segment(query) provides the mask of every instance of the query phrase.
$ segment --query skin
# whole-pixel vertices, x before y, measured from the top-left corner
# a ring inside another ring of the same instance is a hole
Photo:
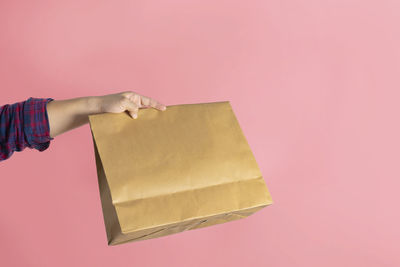
[[[94,96],[82,97],[64,100],[53,100],[47,104],[47,111],[50,128],[50,137],[53,138],[65,132],[81,126],[89,122],[88,115],[103,113],[121,113],[127,111],[132,118],[137,119],[139,108],[154,108],[161,111],[165,110],[166,106],[153,99],[131,91],[126,91],[124,92],[100,96]]]

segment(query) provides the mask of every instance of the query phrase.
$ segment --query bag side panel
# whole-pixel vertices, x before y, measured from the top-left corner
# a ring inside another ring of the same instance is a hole
[[[98,183],[101,202],[105,227],[107,235],[108,244],[111,244],[116,238],[122,234],[115,208],[112,203],[110,190],[107,181],[101,160],[99,155],[94,137],[93,136],[94,149],[95,151],[96,165],[98,177]]]

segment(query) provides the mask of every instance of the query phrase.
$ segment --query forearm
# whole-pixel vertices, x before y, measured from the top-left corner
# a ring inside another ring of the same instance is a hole
[[[119,93],[97,96],[92,96],[61,100],[55,100],[52,98],[33,98],[31,97],[27,100],[12,104],[7,104],[0,107],[0,161],[7,159],[16,151],[21,151],[26,147],[43,151],[47,149],[54,137],[68,131],[88,123],[88,116],[92,114],[103,113],[120,113],[126,111],[134,119],[138,117],[138,112],[139,108],[154,108],[161,111],[166,110],[166,106],[151,98],[143,96],[131,91],[127,91]]]
[[[90,96],[88,97],[82,97],[64,100],[56,100],[52,101],[47,104],[47,110],[49,122],[50,130],[50,135],[52,138],[65,132],[81,126],[88,123],[88,115],[99,113],[101,112],[101,108],[100,101],[101,97],[97,96]]]

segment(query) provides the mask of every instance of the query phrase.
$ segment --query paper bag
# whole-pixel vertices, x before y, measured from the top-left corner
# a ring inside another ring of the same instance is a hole
[[[108,244],[113,245],[159,237],[185,231],[227,222],[246,217],[272,203],[270,195],[258,166],[235,116],[229,101],[207,103],[175,105],[170,106],[164,111],[153,109],[139,109],[138,119],[133,119],[126,113],[109,113],[90,115],[89,119],[94,145],[100,194]]]

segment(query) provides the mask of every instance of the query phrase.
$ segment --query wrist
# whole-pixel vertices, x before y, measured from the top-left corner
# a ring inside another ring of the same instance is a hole
[[[102,107],[102,100],[101,96],[89,96],[91,97],[87,97],[87,102],[88,112],[91,114],[101,113],[103,112]]]

